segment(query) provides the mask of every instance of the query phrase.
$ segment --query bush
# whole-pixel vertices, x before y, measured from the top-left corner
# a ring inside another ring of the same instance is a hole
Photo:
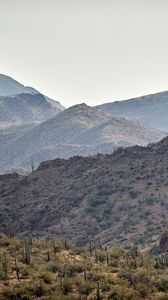
[[[108,299],[117,300],[137,300],[139,299],[139,295],[138,292],[130,288],[119,286],[114,286],[112,291],[108,298]]]
[[[63,267],[63,272],[66,276],[70,276],[68,277],[74,276],[75,273],[79,273],[83,272],[85,268],[84,268],[83,264],[74,262],[74,263],[65,264]]]
[[[58,272],[62,272],[62,264],[55,262],[57,263],[52,263],[48,266],[48,270],[54,273]]]
[[[164,292],[168,291],[168,276],[161,276],[155,283],[155,285],[158,290],[159,291]]]
[[[22,286],[16,286],[12,288],[10,287],[5,287],[2,292],[3,297],[5,297],[5,299],[12,300],[17,300],[15,299],[22,300],[31,300],[32,298],[32,297],[28,291],[27,290],[25,286],[24,285]]]
[[[29,270],[26,266],[22,266],[20,267],[19,268],[19,273],[21,278],[23,279],[28,277],[29,275]]]
[[[48,300],[79,300],[79,296],[75,294],[64,295],[60,294],[52,294],[54,295],[50,298],[45,299]]]
[[[73,290],[73,288],[74,282],[70,279],[64,279],[63,281],[62,279],[61,288],[61,289],[64,295],[68,295],[69,292],[70,294]]]
[[[52,279],[51,275],[47,272],[41,272],[43,273],[39,274],[39,278],[43,280],[45,282],[43,283],[50,284],[52,283]]]
[[[10,239],[4,235],[2,234],[1,233],[0,242],[0,246],[3,247],[8,247],[11,243]]]
[[[137,198],[137,197],[139,193],[140,192],[138,192],[134,190],[130,190],[129,193],[130,197],[133,199]]]
[[[46,295],[48,291],[48,290],[47,286],[43,284],[41,280],[36,282],[34,283],[35,282],[31,282],[28,288],[29,291],[30,289],[31,294],[34,296],[40,297]]]
[[[80,294],[85,295],[89,295],[95,288],[96,287],[94,283],[88,281],[86,282],[79,282],[78,285],[79,290]]]
[[[136,289],[143,298],[147,297],[148,296],[150,292],[150,288],[145,284],[141,283],[139,283],[136,285]]]
[[[110,284],[106,283],[102,283],[101,286],[101,291],[104,292],[109,292],[110,290]]]

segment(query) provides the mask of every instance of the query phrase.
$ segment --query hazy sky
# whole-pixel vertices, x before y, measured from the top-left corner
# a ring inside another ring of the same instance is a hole
[[[67,107],[76,103],[84,102],[90,105],[138,96],[159,91],[168,90],[168,0],[0,0],[0,72],[13,77],[22,83],[34,87],[43,93],[58,100]]]

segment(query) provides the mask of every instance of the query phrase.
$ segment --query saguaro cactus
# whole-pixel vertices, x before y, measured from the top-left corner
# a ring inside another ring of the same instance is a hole
[[[25,239],[27,240],[22,241],[22,252],[23,262],[26,264],[30,264],[31,260],[31,246],[29,240],[30,239]]]
[[[4,274],[4,280],[7,280],[8,278],[8,264],[7,257],[5,253],[3,253],[2,262],[2,267]]]

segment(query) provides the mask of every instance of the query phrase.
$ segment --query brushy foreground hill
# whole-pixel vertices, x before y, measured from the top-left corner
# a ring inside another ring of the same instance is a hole
[[[156,242],[163,226],[167,222],[168,203],[167,205],[168,183],[168,138],[164,138],[161,142],[145,147],[134,147],[123,149],[118,149],[113,155],[99,155],[88,157],[74,157],[67,160],[59,159],[42,163],[36,171],[26,176],[21,176],[14,174],[4,175],[0,176],[0,230],[5,231],[8,227],[10,222],[14,231],[21,235],[25,235],[31,226],[32,235],[36,236],[44,236],[47,229],[51,236],[62,237],[67,238],[81,245],[86,245],[91,237],[99,237],[103,245],[110,245],[119,244],[126,245],[135,240],[138,244],[145,245]]]
[[[75,155],[81,155],[86,156],[91,154],[104,153],[112,153],[116,147],[122,146],[126,147],[137,144],[143,146],[149,143],[158,141],[166,135],[162,132],[157,130],[123,118],[114,118],[107,114],[84,104],[79,104],[65,110],[53,118],[48,120],[33,128],[24,132],[25,133],[14,135],[6,144],[6,136],[4,136],[5,140],[0,147],[0,173],[13,169],[17,170],[22,167],[22,170],[30,170],[31,162],[33,160],[36,166],[42,161],[59,157],[60,158],[68,158]],[[29,113],[28,117],[33,115]],[[38,115],[36,112],[36,119]]]
[[[0,233],[0,300],[31,300],[35,299],[48,300],[111,300],[140,300],[144,299],[149,300],[164,300],[168,299],[168,277],[167,273],[168,261],[165,253],[154,255],[147,252],[139,252],[137,246],[133,245],[126,249],[117,247],[109,248],[103,248],[99,240],[95,240],[91,241],[89,251],[73,246],[68,241],[59,242],[54,239],[48,238],[44,240],[32,240],[30,233],[26,239],[22,240],[15,238],[10,238]]]
[[[107,103],[97,106],[97,108],[112,115],[112,116],[119,117],[127,117],[133,120],[138,121],[143,124],[146,124],[151,126],[154,128],[164,131],[168,131],[168,91],[158,93],[145,96],[131,99],[130,100],[118,101],[110,103]]]

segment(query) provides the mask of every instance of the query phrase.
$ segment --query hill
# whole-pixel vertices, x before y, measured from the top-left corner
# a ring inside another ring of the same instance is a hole
[[[161,142],[145,147],[140,147],[136,146],[124,149],[118,149],[113,155],[101,155],[86,157],[73,157],[68,160],[60,159],[43,162],[36,171],[26,176],[20,176],[16,174],[6,175],[0,176],[0,230],[4,231],[10,219],[16,231],[23,235],[28,231],[30,226],[34,236],[44,236],[47,229],[50,236],[68,238],[79,244],[86,245],[89,239],[93,237],[100,238],[103,245],[109,245],[118,244],[127,245],[133,240],[142,245],[147,245],[156,242],[167,219],[168,168],[167,170],[168,160],[167,150],[168,148],[168,138],[164,138]]]
[[[143,145],[160,140],[165,134],[159,131],[132,121],[121,118],[113,118],[109,115],[94,108],[90,107],[85,104],[80,104],[65,110],[54,117],[16,136],[12,137],[11,142],[8,137],[6,143],[6,137],[0,148],[0,171],[2,172],[13,169],[30,170],[32,159],[36,167],[43,160],[53,159],[57,157],[66,158],[76,155],[81,155],[86,156],[91,154],[104,153],[112,153],[114,149],[120,146]],[[28,113],[27,118],[31,117],[32,121],[32,114]],[[37,121],[37,113],[35,112],[35,117]]]
[[[110,103],[108,103],[97,106],[97,108],[105,112],[110,114],[115,117],[127,117],[133,120],[138,121],[143,124],[145,124],[149,125],[154,128],[164,131],[168,131],[168,91],[158,93],[145,96],[131,99],[130,100],[118,101]]]
[[[44,96],[40,94],[19,94],[15,96],[0,97],[0,129],[2,130],[6,129],[7,130],[11,130],[11,128],[18,127],[25,125],[33,125],[38,124],[52,117],[57,114],[59,112],[57,108],[53,108],[46,100]]]
[[[68,241],[60,241],[48,238],[44,240],[33,240],[30,233],[26,239],[10,238],[0,233],[0,245],[1,249],[0,260],[0,300],[7,300],[20,299],[31,300],[35,299],[48,300],[104,300],[116,299],[119,300],[140,300],[145,299],[166,300],[168,295],[167,290],[168,279],[167,272],[167,260],[161,254],[153,255],[150,253],[140,251],[135,244],[126,249],[116,247],[103,249],[99,240],[90,241],[90,251],[74,246]]]

